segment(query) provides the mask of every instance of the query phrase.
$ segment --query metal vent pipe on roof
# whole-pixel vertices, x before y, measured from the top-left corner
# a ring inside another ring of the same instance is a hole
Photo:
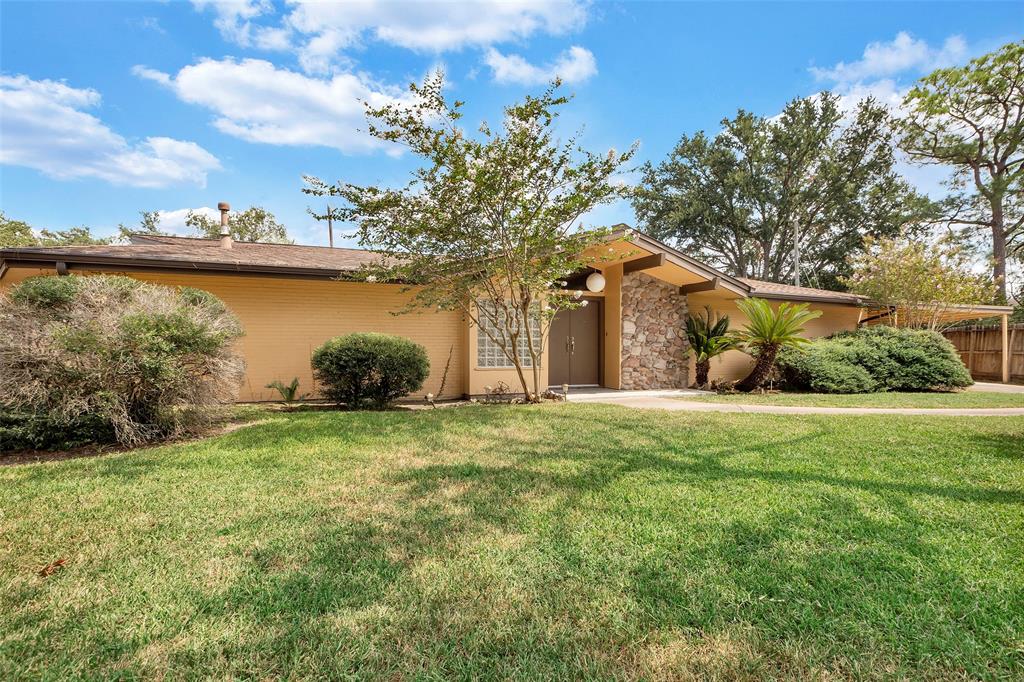
[[[226,202],[219,202],[218,206],[221,216],[220,247],[224,249],[232,249],[233,242],[228,225],[228,213],[230,209],[230,205]]]

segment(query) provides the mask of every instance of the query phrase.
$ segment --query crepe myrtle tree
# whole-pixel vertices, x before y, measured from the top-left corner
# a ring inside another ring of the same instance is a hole
[[[867,240],[865,252],[851,256],[852,275],[844,281],[850,290],[891,309],[886,321],[892,325],[941,331],[952,324],[944,321],[944,313],[957,305],[989,304],[997,294],[998,288],[987,274],[974,272],[973,252],[957,239],[947,237],[933,242],[927,242],[911,238]]]
[[[539,368],[551,322],[558,310],[586,304],[565,290],[566,277],[603,258],[583,256],[588,248],[609,239],[607,229],[581,229],[579,218],[595,207],[622,198],[628,190],[613,179],[616,172],[634,155],[635,145],[625,152],[592,153],[579,147],[577,135],[564,142],[556,139],[554,128],[560,108],[568,102],[556,80],[543,93],[505,108],[502,126],[494,128],[483,122],[474,136],[460,127],[463,102],[446,100],[443,90],[444,78],[440,71],[409,87],[411,98],[378,106],[366,104],[369,134],[383,141],[400,144],[424,161],[405,186],[397,188],[358,185],[343,181],[333,184],[307,176],[305,194],[340,198],[340,206],[329,210],[331,219],[351,222],[360,245],[381,254],[381,260],[358,273],[365,280],[403,282],[413,294],[409,305],[397,313],[427,309],[460,311],[494,343],[514,367],[527,400],[537,400],[541,392]]]

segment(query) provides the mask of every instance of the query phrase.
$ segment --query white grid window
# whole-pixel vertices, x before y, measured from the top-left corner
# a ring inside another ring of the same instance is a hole
[[[505,338],[503,313],[500,317],[494,305],[490,302],[478,301],[479,322],[477,334],[477,366],[483,368],[514,368],[513,362],[496,342],[492,340],[491,336],[501,339]],[[530,355],[528,342],[526,336],[520,336],[518,347],[519,357],[523,367],[532,367],[532,359]],[[535,348],[540,348],[541,340],[541,333],[539,317],[535,314],[530,316],[530,330]]]

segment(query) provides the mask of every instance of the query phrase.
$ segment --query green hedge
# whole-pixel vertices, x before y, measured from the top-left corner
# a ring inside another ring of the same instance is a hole
[[[312,362],[316,378],[323,386],[323,393],[329,398],[354,409],[370,405],[380,408],[385,407],[401,397],[420,389],[429,374],[429,360],[423,346],[402,337],[373,333],[356,333],[330,339],[313,353]]]
[[[100,417],[94,416],[84,416],[68,422],[57,422],[45,414],[0,411],[0,454],[28,450],[64,450],[94,443],[109,443],[117,439],[112,425]]]
[[[778,365],[787,385],[793,388],[825,393],[855,393],[889,391],[947,391],[968,386],[974,383],[952,344],[939,333],[921,330],[902,329],[879,325],[841,333],[815,341],[800,350],[787,349],[779,356]]]

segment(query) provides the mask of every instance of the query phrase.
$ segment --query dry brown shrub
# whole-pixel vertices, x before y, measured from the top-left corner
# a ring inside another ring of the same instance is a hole
[[[210,406],[235,401],[244,375],[244,361],[234,346],[243,331],[237,318],[213,295],[196,289],[167,287],[120,276],[33,277],[12,288],[8,295],[0,297],[0,373],[5,387],[0,396],[0,409],[16,413],[44,415],[58,427],[97,419],[112,426],[118,442],[131,445],[187,433],[205,422]]]

